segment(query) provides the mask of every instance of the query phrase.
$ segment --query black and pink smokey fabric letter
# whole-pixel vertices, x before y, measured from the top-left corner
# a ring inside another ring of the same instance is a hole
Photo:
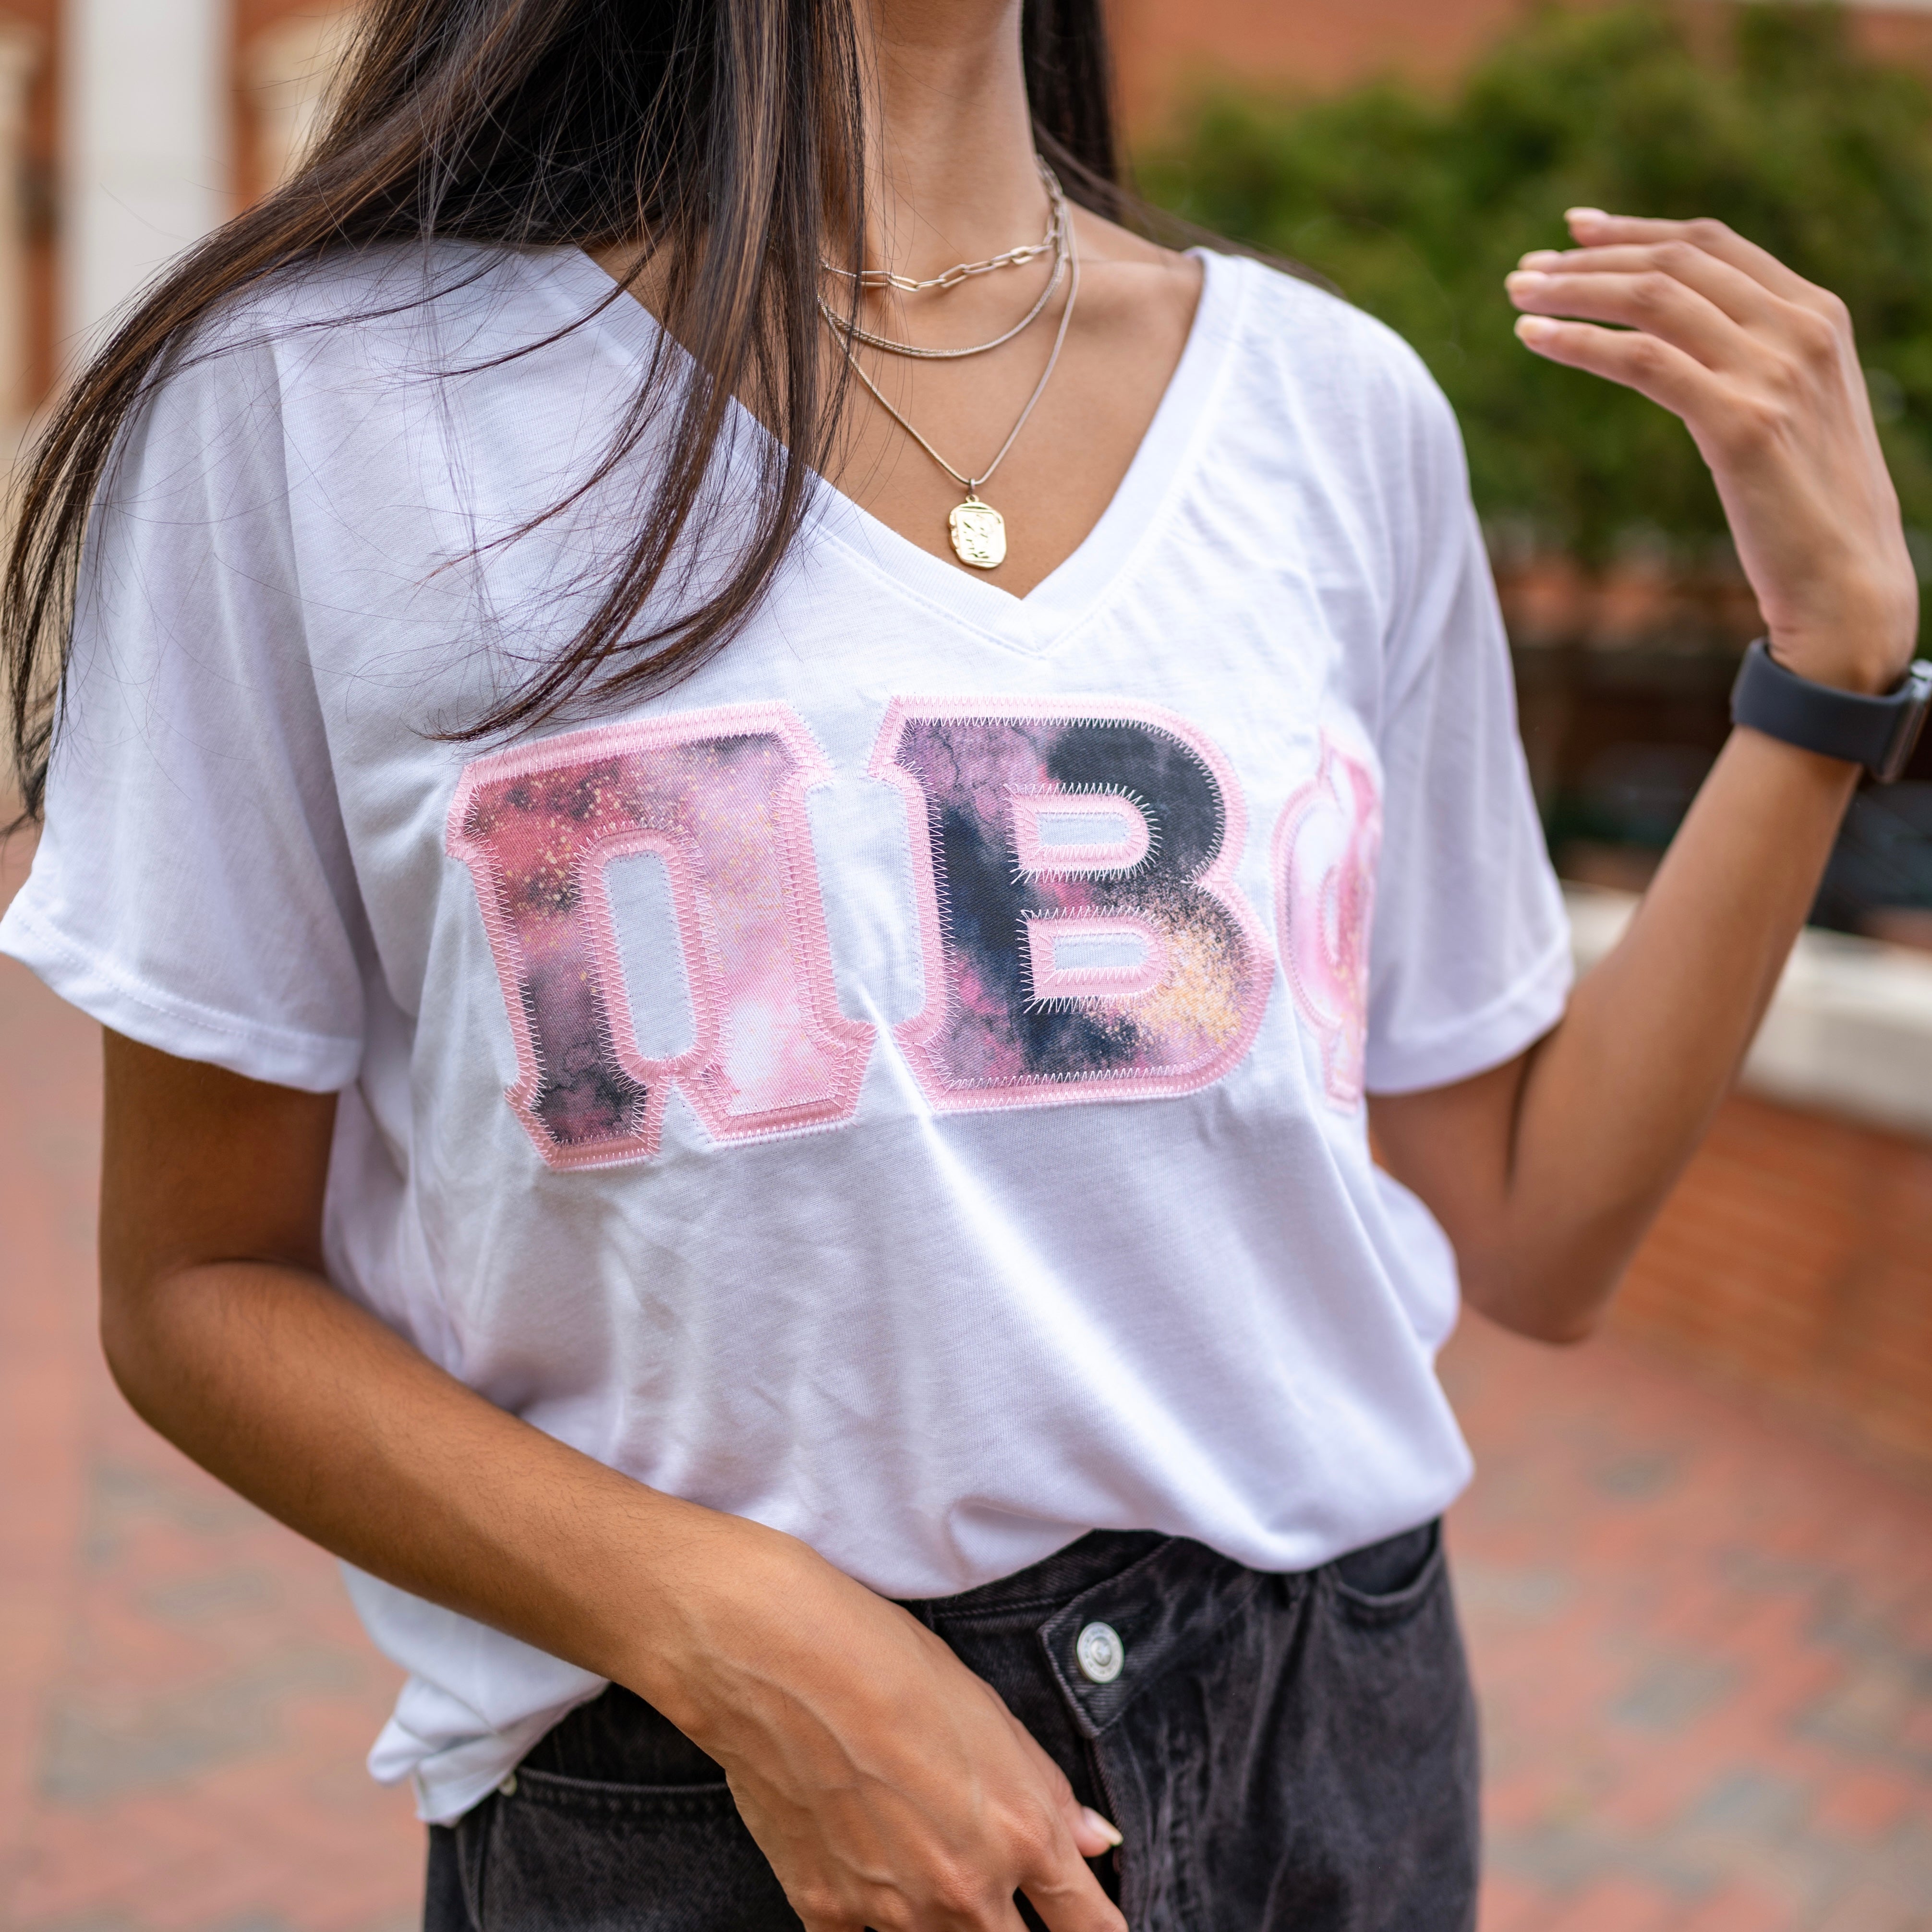
[[[592,729],[477,760],[465,769],[451,809],[448,848],[472,872],[517,1046],[520,1076],[508,1098],[543,1160],[560,1168],[647,1159],[658,1150],[670,1088],[678,1085],[715,1141],[838,1124],[855,1112],[873,1030],[839,1012],[805,794],[835,775],[797,716],[782,705],[746,705]],[[1143,707],[1070,710],[979,700],[895,701],[882,726],[868,774],[898,787],[905,801],[928,992],[922,1012],[896,1030],[922,1088],[936,1108],[972,1109],[1162,1096],[1221,1078],[1248,1053],[1263,1017],[1274,970],[1269,940],[1233,877],[1246,836],[1244,800],[1226,760],[1183,719]],[[1372,774],[1323,736],[1317,770],[1295,790],[1277,824],[1272,855],[1289,983],[1304,1023],[1318,1041],[1325,1096],[1342,1108],[1359,1102],[1378,802]],[[668,877],[694,1032],[684,1052],[654,1060],[640,1051],[631,1019],[604,871],[616,857],[655,853]]]

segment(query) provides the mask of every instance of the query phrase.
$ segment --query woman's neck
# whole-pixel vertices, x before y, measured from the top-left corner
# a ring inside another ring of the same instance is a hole
[[[870,106],[866,265],[916,275],[931,274],[958,260],[982,258],[1037,237],[1046,208],[1036,170],[1021,53],[1019,0],[858,0],[857,16]]]

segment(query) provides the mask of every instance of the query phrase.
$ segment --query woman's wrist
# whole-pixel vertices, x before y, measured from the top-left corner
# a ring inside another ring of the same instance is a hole
[[[652,1539],[650,1571],[625,1593],[625,1634],[610,1675],[644,1698],[701,1745],[718,1754],[718,1724],[729,1696],[724,1681],[757,1658],[774,1662],[775,1632],[798,1617],[800,1606],[825,1580],[808,1573],[830,1569],[808,1546],[789,1535],[748,1520],[661,1498],[684,1517],[668,1537]]]
[[[1902,608],[1894,599],[1853,602],[1826,624],[1772,623],[1767,635],[1771,656],[1782,668],[1813,682],[1865,696],[1885,696],[1896,688],[1911,662],[1917,635],[1916,598]]]

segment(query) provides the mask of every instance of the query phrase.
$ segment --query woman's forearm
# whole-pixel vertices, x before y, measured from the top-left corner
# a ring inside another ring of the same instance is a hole
[[[1466,1263],[1472,1295],[1507,1322],[1561,1336],[1588,1330],[1732,1083],[1812,901],[1856,778],[1855,770],[1742,729],[1732,734],[1620,942],[1577,986],[1564,1019],[1526,1063],[1517,1103],[1505,1200],[1493,1250]]]
[[[200,1464],[283,1522],[360,1568],[676,1707],[694,1616],[709,1583],[728,1570],[741,1589],[761,1559],[802,1550],[789,1538],[652,1491],[524,1424],[464,1387],[316,1276],[293,1268],[240,1261],[198,1264],[107,1294],[103,1336],[117,1382],[142,1417]]]
[[[1504,1325],[1544,1340],[1572,1340],[1588,1334],[1734,1078],[1810,906],[1856,778],[1855,769],[1740,729],[1726,744],[1624,934],[1611,952],[1579,982],[1562,1021],[1528,1054],[1490,1073],[1436,1091],[1375,1099],[1373,1121],[1385,1161],[1436,1213],[1456,1248],[1466,1299]]]
[[[1577,987],[1564,1018],[1532,1052],[1508,1066],[1436,1092],[1378,1100],[1374,1123],[1389,1163],[1436,1210],[1456,1244],[1469,1298],[1511,1327],[1558,1340],[1587,1332],[1735,1075],[1812,899],[1855,781],[1856,770],[1742,729],[1732,734],[1622,941]],[[1577,249],[1534,252],[1508,280],[1522,339],[1538,354],[1634,389],[1682,417],[1708,463],[1773,647],[1785,669],[1820,685],[1870,694],[1892,688],[1905,669],[1918,629],[1918,587],[1844,304],[1718,223],[1631,218],[1576,208],[1568,216]]]
[[[1015,1889],[1025,1890],[1053,1932],[1121,1932],[1121,1922],[1084,1862],[1120,1841],[1114,1827],[1081,1808],[1064,1775],[987,1686],[921,1622],[780,1532],[655,1492],[553,1439],[468,1389],[329,1286],[321,1274],[320,1221],[334,1111],[332,1099],[266,1085],[108,1035],[101,1249],[104,1341],[118,1382],[138,1411],[202,1466],[300,1532],[371,1573],[621,1683],[644,1696],[722,1764],[742,1816],[803,1917],[823,1924],[1007,1924]],[[946,1917],[938,1904],[966,1882],[993,1904]]]
[[[648,1490],[526,1425],[458,1384],[312,1274],[240,1262],[188,1268],[110,1301],[104,1335],[118,1381],[142,1415],[205,1466],[282,1520],[366,1570],[634,1688],[721,1762],[741,1814],[801,1916],[822,1924],[1016,1924],[1010,1899],[1024,1889],[1053,1932],[1124,1932],[1085,1862],[1120,1842],[1118,1830],[1078,1803],[1065,1778],[990,1689],[914,1617],[839,1573],[792,1537]]]
[[[791,1539],[652,1492],[506,1413],[448,1375],[324,1280],[320,1232],[336,1111],[333,1096],[298,1093],[174,1058],[110,1031],[105,1042],[106,1106],[100,1236],[103,1341],[111,1368],[131,1403],[162,1435],[268,1512],[358,1567],[652,1696],[674,1697],[681,1642],[710,1584],[777,1551],[809,1556]]]

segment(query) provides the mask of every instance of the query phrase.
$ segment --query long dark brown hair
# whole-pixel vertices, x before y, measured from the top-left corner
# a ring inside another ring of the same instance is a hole
[[[838,418],[842,385],[824,373],[816,306],[821,256],[851,260],[863,223],[862,58],[851,0],[374,0],[332,93],[333,110],[314,148],[285,184],[186,253],[142,296],[59,403],[26,470],[0,610],[14,755],[25,818],[41,811],[87,522],[131,416],[216,310],[258,285],[334,251],[400,240],[602,248],[648,236],[630,280],[647,272],[664,332],[689,357],[656,357],[584,491],[610,474],[665,411],[672,425],[628,554],[613,560],[595,611],[563,650],[524,665],[485,711],[448,733],[466,740],[538,724],[586,698],[638,697],[668,688],[708,659],[759,605],[797,533]],[[1024,73],[1037,143],[1074,200],[1106,215],[1124,212],[1101,0],[1024,0]],[[728,580],[676,615],[633,627],[716,504],[705,482],[736,396],[752,396],[774,436],[762,445],[755,513]]]

